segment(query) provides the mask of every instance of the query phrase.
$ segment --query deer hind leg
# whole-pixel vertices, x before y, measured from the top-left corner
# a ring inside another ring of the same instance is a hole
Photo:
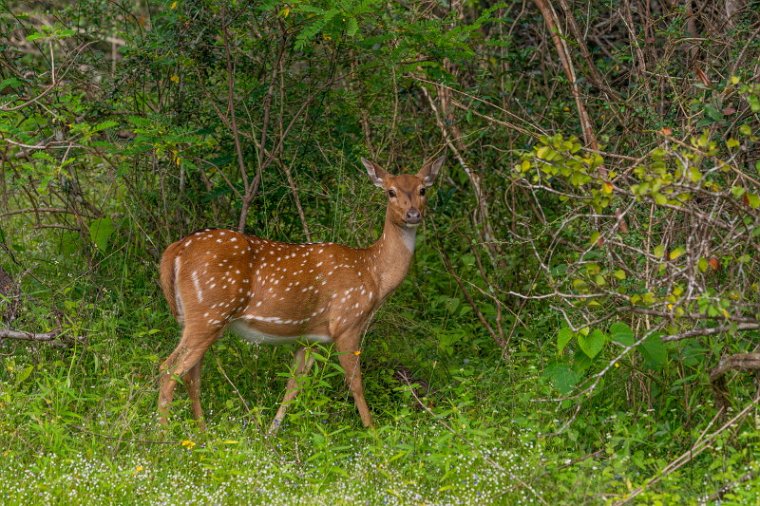
[[[205,431],[206,425],[203,417],[203,413],[200,401],[200,391],[201,371],[202,357],[189,371],[183,378],[186,387],[192,404],[192,409],[194,417],[202,431]]]
[[[359,412],[362,422],[365,427],[372,427],[373,423],[371,414],[364,396],[359,354],[360,354],[359,346],[360,342],[359,335],[345,336],[341,339],[336,340],[336,348],[339,354],[339,361],[344,371],[347,385],[352,394],[356,406]]]
[[[200,361],[209,347],[220,335],[223,327],[195,327],[191,325],[186,325],[180,342],[177,347],[161,366],[161,376],[159,382],[159,398],[158,403],[159,423],[166,425],[169,409],[177,383],[177,378],[194,379],[192,375],[197,374],[199,380],[200,370]],[[196,392],[192,391],[188,385],[193,405],[194,414],[200,412],[200,382],[191,381]],[[197,392],[197,406],[198,410],[196,413],[196,400],[193,396]],[[197,366],[196,371],[191,371]]]
[[[308,373],[314,362],[313,356],[306,356],[306,347],[300,347],[296,352],[294,360],[293,370],[293,374],[288,381],[285,395],[282,402],[268,431],[270,435],[276,434],[280,427],[285,417],[287,409],[291,403],[299,393],[298,386],[298,382],[299,378]]]

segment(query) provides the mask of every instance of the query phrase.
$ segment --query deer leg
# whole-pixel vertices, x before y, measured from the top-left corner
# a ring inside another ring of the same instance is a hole
[[[294,360],[293,370],[293,374],[288,381],[285,395],[281,404],[269,429],[269,435],[273,435],[277,433],[284,419],[287,410],[290,404],[299,393],[298,386],[298,382],[299,378],[308,373],[314,362],[314,358],[310,355],[306,358],[306,347],[300,347],[296,352]]]
[[[336,340],[336,348],[339,353],[338,357],[345,374],[347,385],[352,394],[364,426],[369,427],[373,427],[372,417],[364,396],[360,365],[360,358],[359,341],[358,336],[354,339],[346,338]]]
[[[161,367],[161,376],[159,382],[159,395],[158,408],[160,424],[166,425],[169,409],[177,383],[177,378],[186,376],[200,360],[210,345],[214,342],[221,332],[221,328],[210,329],[206,328],[199,329],[186,326],[183,331],[183,335],[178,346]],[[198,382],[198,397],[200,387]],[[198,375],[201,370],[198,366]]]
[[[192,405],[192,409],[194,417],[202,431],[206,431],[206,426],[200,401],[200,389],[201,371],[202,357],[189,371],[184,377],[183,380],[187,389]]]

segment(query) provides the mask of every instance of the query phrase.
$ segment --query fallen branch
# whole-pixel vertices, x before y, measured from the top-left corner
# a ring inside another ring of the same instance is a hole
[[[729,492],[738,486],[750,480],[754,480],[757,476],[757,471],[748,471],[737,480],[731,483],[729,483],[720,488],[717,492],[708,497],[706,503],[710,504],[716,501],[720,500]]]
[[[729,405],[725,381],[725,374],[731,370],[760,371],[760,353],[745,353],[741,354],[735,354],[721,359],[717,367],[710,372],[710,379],[716,400],[717,406],[725,410]]]
[[[660,472],[648,480],[642,485],[629,493],[628,495],[612,504],[616,506],[621,506],[628,503],[647,489],[662,480],[662,479],[693,460],[705,450],[711,448],[718,436],[729,429],[736,427],[756,406],[760,398],[757,396],[749,403],[735,416],[714,432],[706,437],[702,436],[692,447],[659,471]]]
[[[69,346],[74,342],[83,341],[83,338],[79,336],[77,337],[65,339],[60,339],[62,333],[60,329],[57,329],[50,332],[42,333],[36,333],[25,331],[18,331],[7,329],[0,329],[0,340],[5,339],[22,340],[26,341],[43,342],[51,344],[53,346],[60,347]]]
[[[572,94],[574,98],[586,147],[596,151],[599,151],[599,145],[593,130],[590,118],[582,98],[581,93],[571,55],[562,31],[559,26],[559,20],[551,4],[548,0],[533,0],[544,18],[546,25],[556,49],[561,63],[567,78],[570,84]],[[600,166],[600,173],[605,174],[606,170]]]

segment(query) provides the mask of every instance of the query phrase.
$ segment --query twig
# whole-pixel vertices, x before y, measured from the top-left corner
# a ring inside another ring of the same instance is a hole
[[[480,322],[489,333],[493,339],[502,351],[502,353],[506,353],[507,344],[504,338],[496,332],[480,310],[478,304],[474,301],[469,293],[466,289],[460,277],[455,272],[451,264],[450,259],[445,251],[445,248],[441,247],[438,251],[441,253],[445,268],[455,281],[462,292],[465,298],[477,316]]]
[[[53,331],[44,333],[36,333],[25,331],[18,331],[7,329],[0,329],[0,340],[5,339],[10,339],[28,341],[50,343],[52,346],[61,347],[69,345],[72,343],[66,341],[79,342],[84,341],[84,338],[80,336],[66,339],[68,340],[59,339],[62,335],[61,329],[57,329]]]
[[[710,372],[710,379],[717,405],[724,410],[729,407],[725,382],[725,375],[728,371],[733,370],[755,371],[760,370],[760,353],[743,353],[728,356],[721,359],[717,367]]]
[[[457,438],[461,440],[479,453],[483,457],[485,461],[498,470],[508,473],[512,479],[518,483],[520,487],[528,489],[536,498],[541,504],[548,504],[531,485],[500,465],[495,461],[485,454],[473,443],[456,431],[438,415],[435,414],[418,396],[414,388],[412,388],[408,378],[402,376],[402,378],[409,387],[409,391],[421,408],[430,415],[440,424]]]
[[[575,100],[585,144],[590,148],[595,150],[599,150],[599,145],[594,133],[592,125],[589,116],[582,98],[571,56],[558,22],[557,16],[548,0],[534,0],[534,2],[541,12],[550,33],[565,73],[570,83],[572,94]]]
[[[722,433],[738,424],[743,418],[747,416],[760,400],[760,396],[757,396],[734,417],[714,432],[702,440],[696,443],[689,449],[662,469],[658,474],[620,500],[613,503],[616,506],[620,506],[629,502],[642,493],[649,487],[657,483],[667,476],[693,460],[711,445],[717,438]]]

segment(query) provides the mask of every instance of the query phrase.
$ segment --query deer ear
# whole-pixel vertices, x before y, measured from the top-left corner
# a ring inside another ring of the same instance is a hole
[[[384,183],[384,178],[388,175],[386,171],[382,169],[379,165],[371,161],[364,158],[360,158],[362,163],[366,169],[370,179],[374,185],[381,188],[385,188]]]
[[[445,155],[438,158],[431,162],[425,164],[416,176],[422,179],[424,185],[427,187],[431,186],[434,182],[439,171],[443,164],[445,163],[446,159]]]

